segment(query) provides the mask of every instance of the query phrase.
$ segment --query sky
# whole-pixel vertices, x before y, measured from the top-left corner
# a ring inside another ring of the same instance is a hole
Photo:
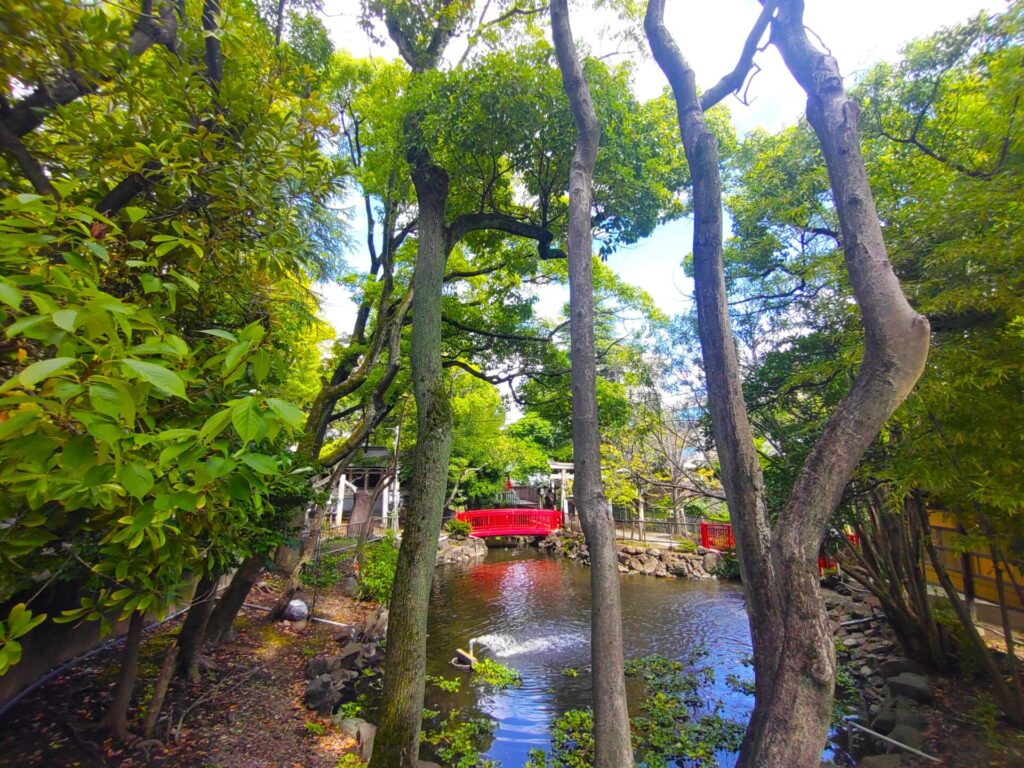
[[[849,85],[876,62],[896,59],[902,46],[907,42],[972,17],[980,11],[999,11],[1007,5],[1001,0],[806,0],[805,19],[809,28],[828,45]],[[710,2],[668,0],[664,21],[696,72],[699,86],[707,89],[733,68],[744,41],[761,7],[755,0],[714,0]],[[688,307],[693,284],[683,273],[680,262],[691,250],[692,226],[682,219],[659,227],[649,238],[609,256],[608,264],[626,280],[646,290],[663,311],[674,316]],[[755,59],[761,68],[750,86],[747,106],[733,97],[725,100],[740,135],[759,126],[772,132],[796,122],[804,110],[804,94],[791,77],[773,46]],[[617,25],[610,17],[571,3],[570,10],[574,33],[594,55],[633,59],[635,71],[634,89],[640,99],[655,97],[667,83],[647,51],[626,50],[613,32]],[[358,0],[325,0],[325,20],[335,46],[355,55],[397,57],[395,49],[371,42],[357,24]],[[341,334],[351,330],[355,309],[341,286],[324,286],[325,316]],[[568,297],[567,289],[555,286],[539,290],[538,311],[545,316],[557,316]],[[365,242],[365,225],[356,218],[353,242]]]

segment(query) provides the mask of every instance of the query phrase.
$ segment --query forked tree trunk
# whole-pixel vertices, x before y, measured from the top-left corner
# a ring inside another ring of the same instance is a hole
[[[205,639],[209,619],[214,607],[219,577],[205,573],[198,583],[187,614],[178,635],[176,642],[178,652],[174,675],[194,683],[199,682],[199,659]]]
[[[265,559],[265,555],[257,554],[249,557],[240,565],[212,611],[207,623],[205,642],[214,646],[220,644],[230,635],[233,623],[246,598],[262,571]]]
[[[697,95],[694,74],[663,25],[664,0],[650,0],[644,24],[651,47],[675,94],[681,133],[694,185],[694,266],[699,328],[714,433],[731,519],[735,529],[754,647],[755,707],[740,751],[739,766],[811,766],[819,763],[830,718],[835,668],[832,635],[819,590],[816,561],[827,523],[864,451],[923,371],[929,335],[928,322],[909,307],[888,261],[859,146],[856,106],[845,96],[835,61],[811,46],[802,23],[802,0],[780,0],[772,37],[794,75],[808,94],[808,117],[822,145],[840,221],[846,265],[865,326],[864,359],[853,386],[828,421],[808,457],[773,530],[768,524],[762,479],[753,445],[729,320],[722,254],[721,186],[716,142],[703,117],[716,98]],[[767,1],[735,71],[745,71],[777,3]],[[728,90],[717,87],[708,92],[720,99]]]
[[[128,711],[138,671],[138,657],[145,620],[144,614],[135,611],[131,616],[122,654],[120,671],[108,710],[99,725],[108,729],[113,736],[122,741],[127,739],[130,735],[128,724]]]
[[[591,214],[592,183],[601,130],[571,32],[567,0],[551,0],[550,9],[554,42],[565,91],[569,100],[576,128],[576,145],[570,168],[569,191],[568,248],[570,297],[572,421],[575,496],[591,560],[591,652],[592,656],[595,768],[627,768],[634,765],[624,678],[623,636],[617,556],[611,505],[604,492],[601,474],[601,454],[596,389],[596,348],[594,322],[592,225]]]
[[[445,215],[448,192],[448,174],[432,163],[427,153],[413,149],[409,156],[418,207],[418,245],[414,274],[413,320],[410,357],[417,416],[417,439],[414,451],[408,511],[391,595],[382,703],[370,768],[413,768],[417,765],[425,683],[428,602],[442,520],[451,445],[452,416],[441,359],[441,305],[444,270],[447,258]],[[416,143],[415,125],[409,132]]]

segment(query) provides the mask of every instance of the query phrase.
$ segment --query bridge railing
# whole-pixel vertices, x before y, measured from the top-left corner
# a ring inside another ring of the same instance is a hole
[[[457,513],[457,519],[470,523],[474,534],[482,535],[492,531],[507,531],[522,530],[532,532],[543,529],[548,532],[556,530],[561,526],[561,512],[557,510],[529,509],[491,509],[487,510],[469,510]]]

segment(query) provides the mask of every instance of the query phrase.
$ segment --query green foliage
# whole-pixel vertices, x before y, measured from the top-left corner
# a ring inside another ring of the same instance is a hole
[[[528,760],[523,768],[590,768],[594,763],[593,720],[593,712],[590,708],[569,710],[555,720],[550,727],[552,745],[550,755],[539,749],[532,749]]]
[[[676,537],[674,548],[680,552],[689,553],[693,553],[697,551],[698,543],[694,539],[687,536]]]
[[[579,669],[572,667],[564,667],[561,673],[563,677],[572,678],[578,677],[579,673]]]
[[[737,556],[734,548],[726,548],[720,552],[721,558],[711,573],[719,579],[734,580],[740,580],[741,576],[739,560]]]
[[[712,679],[710,667],[687,673],[707,652],[697,648],[685,663],[654,655],[627,660],[626,675],[642,678],[645,691],[640,713],[630,719],[633,744],[638,764],[646,766],[692,765],[709,767],[717,765],[715,754],[720,750],[737,751],[744,731],[743,725],[720,717],[721,702],[709,700],[705,689]],[[525,768],[582,768],[593,765],[594,754],[592,710],[569,710],[551,725],[552,747],[549,755],[540,750],[532,750]]]
[[[359,701],[350,701],[342,704],[337,711],[336,715],[342,719],[359,717],[363,713],[364,709],[363,704]]]
[[[306,721],[304,724],[304,731],[309,735],[321,737],[325,735],[327,731],[326,726],[322,723],[315,721]]]
[[[232,7],[217,34],[229,66],[216,90],[204,75],[204,41],[198,5],[187,5],[174,46],[155,45],[142,56],[129,55],[126,43],[138,14],[121,6],[40,1],[0,13],[7,35],[0,63],[5,103],[17,107],[27,93],[73,74],[83,96],[37,114],[42,121],[21,137],[28,157],[45,169],[47,185],[32,177],[29,163],[0,158],[0,321],[5,333],[0,355],[0,571],[0,601],[38,590],[40,574],[81,584],[82,605],[53,621],[109,620],[136,612],[159,612],[180,601],[187,584],[200,572],[222,573],[247,555],[272,549],[286,527],[279,507],[309,495],[303,468],[294,466],[288,450],[306,419],[286,386],[291,375],[309,380],[320,364],[315,342],[324,335],[307,288],[311,280],[328,273],[338,241],[338,218],[327,205],[344,168],[320,149],[331,128],[323,103],[308,88],[296,89],[299,57],[277,57],[272,35],[245,4]],[[4,623],[4,669],[21,653],[12,629]],[[39,622],[16,620],[18,633]],[[135,186],[134,197],[112,199]]]
[[[20,661],[22,654],[22,648],[17,639],[26,634],[46,619],[46,614],[32,614],[24,603],[19,603],[11,607],[6,621],[0,622],[0,675],[4,675],[9,668]]]
[[[336,768],[366,768],[366,764],[357,753],[344,753],[339,759],[335,767]]]
[[[427,675],[426,678],[427,683],[432,684],[447,693],[457,693],[461,687],[461,678],[446,678],[443,676]]]
[[[300,579],[303,585],[311,589],[326,589],[336,584],[341,578],[341,565],[349,559],[343,554],[321,556],[309,562],[304,566],[300,575]]]
[[[447,532],[452,538],[463,539],[468,537],[472,531],[472,526],[469,522],[453,518],[446,523],[445,528]]]
[[[496,689],[511,687],[518,687],[523,683],[519,671],[491,659],[484,658],[476,661],[473,666],[473,678],[474,682],[492,686]]]
[[[495,727],[494,721],[484,718],[461,719],[461,710],[454,710],[434,728],[427,728],[422,735],[422,741],[432,746],[442,763],[453,768],[497,768],[497,762],[480,758],[481,743],[491,735]]]
[[[394,580],[398,557],[398,550],[394,533],[388,530],[381,539],[365,544],[360,554],[361,564],[359,572],[359,586],[356,597],[363,600],[372,600],[385,605],[390,599],[392,584]]]

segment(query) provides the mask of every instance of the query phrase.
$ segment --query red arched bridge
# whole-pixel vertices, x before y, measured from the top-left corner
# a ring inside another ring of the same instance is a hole
[[[546,536],[559,529],[562,521],[562,514],[559,510],[539,509],[519,509],[501,509],[469,510],[457,513],[457,519],[470,523],[472,530],[470,535],[477,538],[501,536]]]

